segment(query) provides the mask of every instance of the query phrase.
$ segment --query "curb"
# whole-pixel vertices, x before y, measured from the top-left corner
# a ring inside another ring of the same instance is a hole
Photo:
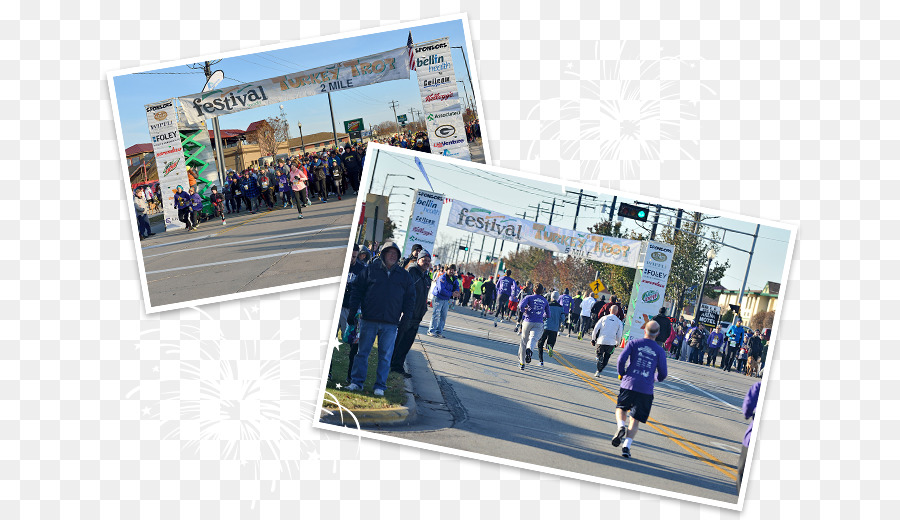
[[[340,411],[335,411],[321,408],[320,415],[320,422],[333,425],[355,427],[358,421],[360,428],[379,426],[395,426],[408,425],[415,421],[418,415],[416,409],[415,398],[411,379],[405,379],[404,383],[407,399],[407,405],[398,407],[382,409],[347,409]]]

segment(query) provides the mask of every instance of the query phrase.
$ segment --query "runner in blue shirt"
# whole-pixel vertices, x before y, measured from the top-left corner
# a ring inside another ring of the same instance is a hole
[[[544,288],[539,282],[533,290],[533,293],[522,298],[519,307],[523,314],[523,321],[521,329],[521,338],[519,350],[520,369],[524,371],[524,365],[531,362],[532,354],[533,350],[542,334],[544,325],[544,321],[548,316],[548,309],[549,305],[542,295]]]

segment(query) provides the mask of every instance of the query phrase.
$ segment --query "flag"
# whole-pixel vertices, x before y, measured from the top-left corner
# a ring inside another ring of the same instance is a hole
[[[413,46],[413,41],[412,36],[410,31],[408,37],[407,46],[409,58],[409,71],[415,71],[416,69]]]
[[[424,177],[429,186],[429,188],[433,191],[434,189],[431,184],[430,179],[429,179],[422,163],[418,157],[416,157],[415,160],[416,165],[417,165]]]

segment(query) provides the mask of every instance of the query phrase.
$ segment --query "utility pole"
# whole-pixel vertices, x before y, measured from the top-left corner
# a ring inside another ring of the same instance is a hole
[[[528,213],[524,212],[521,214],[523,219],[527,220],[527,214]],[[517,243],[516,248],[516,253],[520,252],[519,251],[520,245],[521,244]],[[501,253],[502,251],[502,243],[501,245]]]
[[[576,210],[574,219],[573,224],[573,229],[577,230],[577,223],[578,217],[580,213],[580,209],[583,205],[582,202],[583,198],[589,198],[595,200],[599,197],[592,195],[588,194],[584,194],[583,188],[578,191],[578,200],[576,206]],[[566,195],[574,195],[576,192],[566,190]],[[584,205],[584,207],[589,208],[595,208],[595,206]]]
[[[212,128],[214,136],[215,157],[218,163],[217,170],[221,180],[225,178],[224,173],[226,169],[224,159],[224,153],[220,127],[219,125],[218,116],[212,118]],[[202,69],[208,82],[213,73],[211,66],[220,62],[221,60],[204,61]],[[195,69],[200,68],[195,65],[188,65],[189,68]]]
[[[761,225],[757,224],[756,230],[753,236],[753,240],[751,248],[748,259],[747,267],[744,278],[742,283],[741,290],[738,300],[738,306],[742,305],[742,301],[745,289],[747,284],[749,273],[750,267],[752,262],[752,258],[755,250],[755,246],[759,233],[760,226]]]
[[[650,240],[654,240],[656,233],[660,215],[661,211],[661,205],[656,205],[656,214],[654,218],[654,222],[651,229]]]
[[[395,116],[394,121],[398,126],[399,127],[399,123],[397,119],[397,116],[396,109],[398,105],[398,101],[392,100],[389,104],[393,111],[394,115]]]
[[[609,218],[611,224],[614,218],[615,206],[616,206],[617,196],[614,196],[611,205],[610,209]]]
[[[331,97],[330,92],[327,92],[331,117],[332,127],[333,131],[334,147],[337,148],[338,144],[338,140],[337,140],[335,123]]]

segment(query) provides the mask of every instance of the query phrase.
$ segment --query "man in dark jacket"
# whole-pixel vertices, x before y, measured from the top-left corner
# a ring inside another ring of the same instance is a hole
[[[361,308],[362,314],[359,323],[359,349],[354,361],[350,385],[345,388],[350,391],[362,390],[367,376],[368,359],[377,335],[378,341],[378,360],[374,390],[374,396],[383,396],[390,367],[391,358],[401,319],[405,321],[411,319],[415,303],[415,295],[411,275],[403,270],[398,263],[401,253],[400,249],[392,242],[388,241],[384,244],[379,258],[373,261],[360,272],[351,289],[349,309]],[[348,324],[355,325],[357,320],[354,314],[348,317]]]
[[[431,263],[431,255],[427,250],[419,249],[415,262],[410,263],[407,270],[412,278],[415,296],[415,306],[410,320],[403,320],[398,331],[398,335],[391,361],[391,371],[397,372],[408,378],[412,376],[404,368],[405,359],[416,337],[419,326],[427,311],[427,298],[431,280],[428,274]]]
[[[353,148],[348,146],[341,157],[342,162],[348,174],[350,185],[355,193],[359,191],[360,180],[362,169],[362,159],[359,155]]]
[[[659,324],[659,332],[655,339],[657,343],[665,348],[664,346],[670,335],[672,330],[671,322],[666,315],[667,310],[666,307],[661,307],[658,314],[651,319]]]

